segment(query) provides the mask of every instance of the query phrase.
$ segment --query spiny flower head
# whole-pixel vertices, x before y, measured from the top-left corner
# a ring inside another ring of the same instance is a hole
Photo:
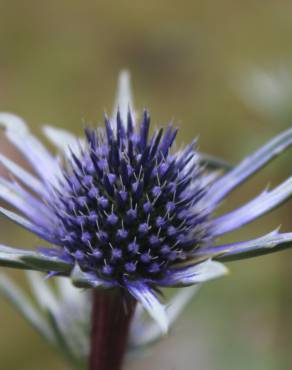
[[[158,130],[149,139],[150,119],[149,114],[145,111],[139,129],[134,130],[132,116],[129,110],[126,125],[118,111],[115,123],[105,118],[106,129],[85,130],[87,142],[85,147],[78,156],[72,151],[70,161],[51,205],[59,221],[55,236],[65,250],[84,271],[89,271],[104,279],[123,286],[126,278],[133,280],[140,279],[149,280],[162,279],[167,275],[171,266],[192,257],[194,251],[202,245],[208,237],[208,228],[205,224],[208,218],[208,210],[195,207],[206,191],[203,181],[203,170],[193,142],[181,152],[170,154],[178,130],[169,126],[164,133],[162,129]]]
[[[134,297],[160,325],[163,331],[167,331],[167,312],[154,293],[161,287],[185,286],[198,284],[226,274],[226,268],[219,260],[223,261],[251,257],[291,247],[292,233],[281,233],[277,230],[256,239],[218,245],[217,238],[251,222],[288,199],[292,194],[292,177],[273,189],[265,191],[244,205],[221,216],[216,216],[215,212],[225,197],[238,186],[292,144],[292,128],[287,130],[273,139],[233,168],[220,160],[201,154],[194,141],[181,150],[177,150],[174,144],[177,132],[170,124],[166,129],[150,130],[150,116],[145,110],[139,125],[133,108],[127,75],[122,74],[117,107],[111,119],[105,118],[105,128],[85,129],[85,139],[77,139],[69,132],[51,127],[45,127],[45,133],[61,152],[62,159],[51,154],[36,137],[30,133],[24,121],[13,115],[6,113],[0,114],[0,123],[9,139],[27,159],[35,173],[28,172],[1,154],[0,161],[19,181],[0,178],[0,197],[19,211],[21,215],[0,207],[0,213],[50,243],[53,247],[30,251],[0,245],[0,265],[45,271],[51,276],[56,275],[70,276],[74,284],[79,286],[121,289]]]

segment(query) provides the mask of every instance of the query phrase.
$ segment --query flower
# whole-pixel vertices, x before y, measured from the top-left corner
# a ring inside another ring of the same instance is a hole
[[[150,114],[145,110],[139,125],[133,108],[127,74],[123,72],[121,76],[117,107],[112,119],[105,116],[105,128],[85,129],[85,139],[78,140],[70,133],[51,127],[45,127],[45,133],[63,153],[62,158],[53,156],[29,130],[23,120],[8,113],[0,113],[0,123],[9,139],[25,157],[35,172],[34,176],[1,154],[0,161],[20,182],[1,179],[0,197],[19,211],[22,215],[0,207],[1,214],[53,245],[51,248],[41,248],[36,252],[0,246],[1,265],[46,271],[50,276],[59,275],[71,276],[73,283],[79,286],[123,289],[136,299],[159,324],[163,332],[167,331],[168,323],[166,310],[157,297],[156,291],[161,287],[173,287],[195,285],[224,275],[228,269],[219,261],[239,259],[280,250],[291,246],[292,233],[281,233],[277,230],[256,239],[224,245],[217,245],[216,241],[218,237],[245,225],[287,200],[292,195],[292,176],[272,190],[267,190],[241,207],[222,216],[216,217],[215,213],[224,198],[235,188],[292,144],[292,128],[277,136],[234,168],[222,173],[225,164],[200,154],[194,141],[181,150],[174,150],[175,139],[178,131],[170,125],[164,130],[159,128],[150,136]]]

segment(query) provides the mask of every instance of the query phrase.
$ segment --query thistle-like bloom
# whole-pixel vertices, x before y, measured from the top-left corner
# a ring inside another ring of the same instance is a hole
[[[215,212],[225,197],[233,190],[280,153],[292,144],[292,128],[282,133],[235,167],[224,173],[223,164],[198,152],[196,140],[181,150],[174,149],[177,130],[170,125],[150,133],[150,117],[148,111],[144,112],[140,121],[136,120],[125,75],[122,75],[119,105],[112,119],[105,117],[105,126],[97,129],[85,128],[85,139],[78,141],[72,134],[47,126],[45,132],[61,151],[62,157],[55,158],[29,131],[25,123],[18,117],[6,113],[0,114],[0,124],[5,130],[7,137],[27,159],[35,173],[31,174],[1,154],[0,161],[20,182],[1,179],[0,197],[18,210],[22,215],[0,208],[1,213],[18,224],[51,244],[52,248],[42,248],[35,252],[14,249],[4,246],[0,248],[0,260],[2,265],[47,271],[50,276],[57,275],[71,276],[75,285],[91,287],[119,288],[133,296],[159,324],[163,331],[167,331],[167,315],[155,292],[161,287],[187,286],[204,282],[222,275],[227,271],[224,265],[216,260],[233,260],[272,252],[291,246],[292,234],[275,231],[259,238],[227,245],[216,245],[217,237],[243,226],[276,207],[292,195],[292,177],[272,190],[267,190],[241,207],[222,216],[216,217]]]

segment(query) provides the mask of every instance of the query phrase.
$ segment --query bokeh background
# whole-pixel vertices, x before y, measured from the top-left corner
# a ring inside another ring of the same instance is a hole
[[[179,143],[188,142],[193,137],[200,135],[200,148],[234,163],[268,139],[291,125],[292,117],[292,2],[283,0],[201,1],[194,0],[175,2],[158,0],[138,1],[96,1],[66,0],[34,1],[0,0],[0,110],[17,113],[29,122],[33,131],[41,135],[41,124],[52,123],[81,134],[84,123],[100,124],[104,111],[111,112],[118,72],[122,68],[129,68],[132,74],[136,108],[150,108],[153,123],[159,124],[173,119],[180,126]],[[246,369],[287,370],[292,369],[292,252],[288,252],[230,264],[231,273],[228,277],[206,285],[178,322],[173,332],[141,360],[133,360],[125,369],[206,370]],[[59,370],[67,368],[63,361],[28,325],[2,297],[0,307],[0,368],[7,370]],[[291,151],[278,159],[233,195],[224,209],[235,207],[256,194],[268,184],[275,185],[291,174]],[[291,230],[291,202],[224,240],[242,240],[265,233],[282,223],[282,230]],[[1,242],[22,247],[29,247],[38,240],[0,218]],[[21,162],[19,156],[1,138],[1,149]],[[22,284],[24,278],[23,272],[8,272]]]

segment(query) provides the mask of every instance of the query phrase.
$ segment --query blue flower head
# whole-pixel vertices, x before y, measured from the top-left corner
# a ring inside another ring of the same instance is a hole
[[[131,102],[127,75],[122,74],[118,107],[112,118],[105,117],[104,127],[96,129],[85,128],[85,138],[78,141],[70,133],[49,127],[45,128],[45,134],[63,151],[62,160],[53,156],[28,130],[24,122],[17,117],[6,113],[0,114],[0,125],[5,128],[7,137],[23,154],[35,171],[35,175],[29,173],[1,154],[0,161],[20,182],[0,179],[0,197],[16,208],[23,216],[1,208],[1,213],[53,245],[51,248],[42,248],[36,253],[2,246],[2,265],[47,271],[51,275],[70,275],[76,284],[85,286],[123,289],[139,301],[158,322],[163,330],[167,331],[167,321],[163,305],[158,300],[154,291],[161,287],[194,285],[226,274],[226,267],[216,260],[229,260],[267,253],[291,246],[292,234],[275,231],[257,239],[225,245],[217,245],[216,240],[221,235],[232,231],[252,221],[292,196],[292,177],[272,190],[267,190],[243,206],[222,216],[216,217],[214,212],[229,193],[277,155],[292,144],[292,128],[282,133],[235,167],[224,172],[222,163],[205,156],[197,150],[196,140],[179,151],[174,145],[178,130],[171,125],[150,132],[150,114],[145,110],[141,119],[137,120]]]
[[[153,136],[149,137],[150,115],[145,111],[140,125],[135,129],[130,111],[125,123],[119,111],[113,123],[105,117],[105,129],[93,130],[86,129],[86,145],[79,155],[72,152],[67,166],[57,188],[53,188],[48,205],[56,220],[52,235],[69,259],[80,266],[81,270],[95,275],[97,280],[105,281],[109,284],[125,287],[133,281],[141,281],[153,284],[157,282],[167,282],[173,266],[194,257],[194,251],[209,240],[212,235],[208,221],[211,209],[207,203],[200,205],[206,191],[202,167],[193,142],[179,153],[171,153],[177,131],[170,126],[164,133],[162,129],[156,131]]]

